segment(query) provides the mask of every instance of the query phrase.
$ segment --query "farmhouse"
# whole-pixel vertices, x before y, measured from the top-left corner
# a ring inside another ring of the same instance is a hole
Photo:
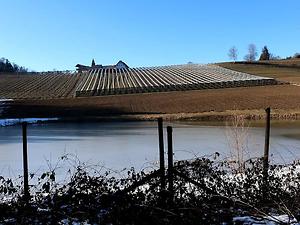
[[[127,69],[130,67],[127,64],[120,60],[117,64],[113,65],[108,65],[104,66],[101,64],[95,64],[94,60],[93,59],[91,66],[81,65],[83,64],[78,64],[75,66],[77,71],[80,72],[88,71],[92,69]]]

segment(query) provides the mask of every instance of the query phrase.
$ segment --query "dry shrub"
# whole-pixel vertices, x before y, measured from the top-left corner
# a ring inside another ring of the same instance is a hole
[[[234,114],[231,121],[226,123],[226,135],[228,143],[230,150],[230,159],[229,161],[233,168],[235,170],[239,172],[243,172],[245,167],[244,165],[246,160],[250,158],[249,147],[248,149],[249,127],[249,121],[247,121],[243,115]]]

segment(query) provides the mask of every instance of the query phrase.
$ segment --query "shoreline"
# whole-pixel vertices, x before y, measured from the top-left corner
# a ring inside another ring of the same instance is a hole
[[[115,116],[103,117],[98,117],[105,119],[119,119],[139,121],[147,121],[156,120],[161,117],[165,120],[170,121],[189,121],[218,122],[223,122],[230,121],[234,120],[236,116],[240,116],[244,119],[250,121],[260,121],[265,119],[265,114],[264,110],[227,110],[223,112],[213,112],[215,111],[210,112],[188,113],[175,113],[153,114],[131,114]],[[293,110],[289,111],[283,110],[274,110],[271,113],[271,119],[274,120],[287,120],[285,121],[300,120],[300,110],[298,111]]]
[[[240,117],[245,121],[260,125],[265,121],[265,110],[227,110],[223,112],[216,112],[184,113],[144,113],[119,114],[92,116],[56,117],[43,117],[33,117],[11,118],[0,118],[0,126],[15,125],[19,124],[23,122],[28,122],[34,124],[50,123],[73,122],[115,122],[122,121],[126,122],[149,121],[155,121],[159,118],[161,118],[165,121],[172,122],[190,122],[214,124],[222,125],[226,125],[226,123],[234,121],[235,117]],[[271,110],[271,120],[276,123],[281,122],[283,123],[298,122],[300,123],[300,110]]]
[[[241,115],[248,120],[263,120],[265,115],[265,108],[270,107],[272,112],[272,119],[293,120],[300,120],[300,90],[298,86],[284,85],[255,87],[249,88],[216,89],[193,91],[177,92],[168,92],[137,94],[112,96],[51,99],[42,99],[36,100],[32,99],[14,100],[1,105],[2,110],[0,118],[62,118],[66,120],[95,120],[123,120],[140,121],[155,120],[159,117],[171,121],[181,120],[202,121],[225,121],[232,120],[233,116],[237,114]]]

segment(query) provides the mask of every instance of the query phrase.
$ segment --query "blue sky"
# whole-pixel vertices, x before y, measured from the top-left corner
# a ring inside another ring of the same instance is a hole
[[[206,63],[224,61],[228,61],[228,49],[234,45],[238,50],[238,58],[242,60],[246,53],[248,44],[253,43],[257,46],[259,53],[264,45],[268,46],[271,52],[282,57],[290,56],[296,52],[300,52],[300,0],[251,0],[247,1],[237,0],[209,0],[205,1],[189,0],[182,1],[176,0],[110,0],[104,1],[98,0],[34,0],[0,0],[0,56],[36,71],[58,69],[58,70],[73,69],[77,63],[90,64],[93,57],[98,64],[113,64],[120,60],[124,60],[130,67],[178,64],[183,64],[191,61],[197,63]]]

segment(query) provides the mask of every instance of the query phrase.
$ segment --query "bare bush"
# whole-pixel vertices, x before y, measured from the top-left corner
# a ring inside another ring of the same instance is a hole
[[[250,158],[249,148],[248,148],[249,126],[249,122],[247,121],[243,115],[234,114],[231,121],[226,124],[226,134],[228,143],[230,150],[230,164],[232,165],[233,169],[239,172],[243,172],[245,167],[244,165],[246,160]]]

